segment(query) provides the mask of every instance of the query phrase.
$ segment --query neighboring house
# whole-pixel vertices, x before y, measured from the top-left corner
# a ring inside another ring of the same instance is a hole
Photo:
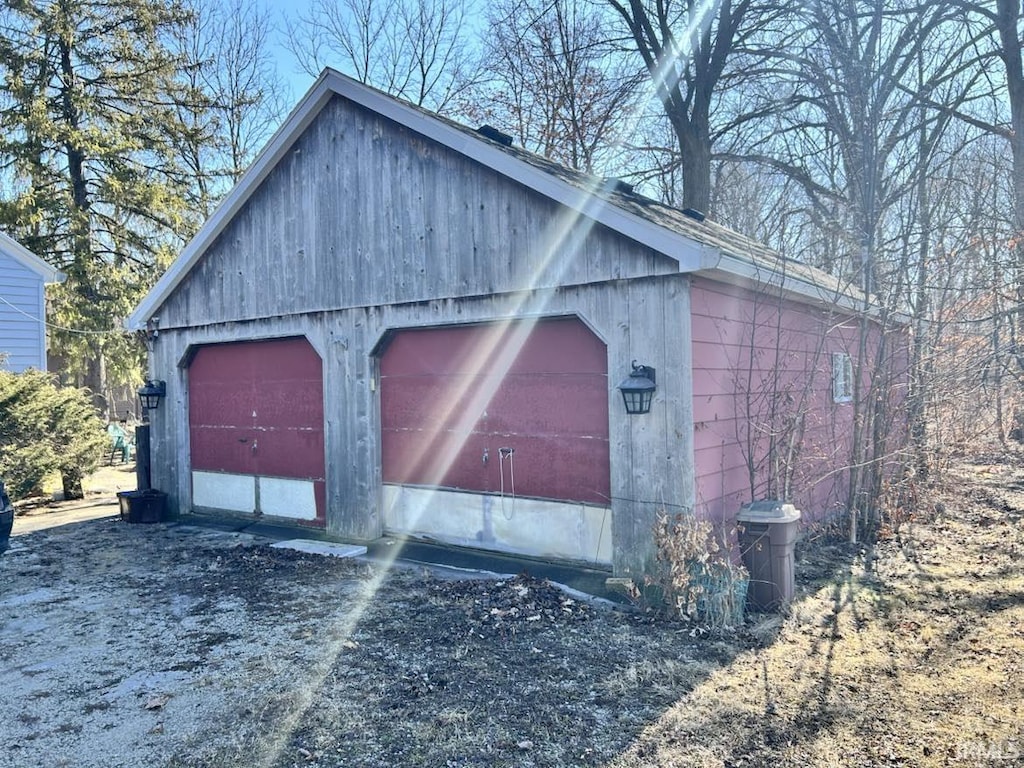
[[[167,398],[152,414],[153,481],[178,509],[264,516],[359,541],[399,533],[464,545],[611,567],[618,576],[642,573],[653,557],[652,527],[658,509],[692,508],[726,523],[779,472],[766,464],[758,419],[807,434],[814,456],[786,450],[792,497],[813,519],[843,500],[841,463],[848,451],[856,335],[855,300],[824,274],[787,261],[726,229],[640,197],[614,181],[592,179],[505,144],[500,135],[465,128],[326,70],[240,182],[128,320],[128,327],[151,332],[150,374],[166,383]],[[628,415],[617,387],[635,362],[656,368],[656,393],[649,414]],[[766,404],[749,395],[775,376],[772,386],[806,411],[807,419],[760,412]],[[772,326],[785,329],[787,351],[765,378],[766,353],[779,347]]]
[[[5,234],[0,233],[0,368],[20,373],[29,368],[46,370],[45,284],[63,281],[64,275]]]

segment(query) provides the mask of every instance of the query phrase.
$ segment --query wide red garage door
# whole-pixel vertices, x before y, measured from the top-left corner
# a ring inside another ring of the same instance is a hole
[[[304,338],[211,345],[198,348],[189,365],[189,420],[194,507],[286,517],[322,525],[325,518],[325,471],[322,366],[320,357]]]
[[[538,321],[407,330],[395,333],[381,357],[382,462],[384,482],[489,493],[510,492],[513,485],[516,496],[609,505],[609,461],[607,359],[605,345],[577,318],[560,318]]]

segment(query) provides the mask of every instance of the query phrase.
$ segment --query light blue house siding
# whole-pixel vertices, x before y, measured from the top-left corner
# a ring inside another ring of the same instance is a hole
[[[0,233],[0,368],[17,372],[30,368],[46,370],[46,337],[44,283],[61,281],[63,275],[7,236]]]

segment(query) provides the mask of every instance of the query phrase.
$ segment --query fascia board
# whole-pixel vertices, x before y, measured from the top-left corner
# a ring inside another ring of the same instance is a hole
[[[773,287],[794,299],[818,306],[833,306],[849,312],[870,312],[872,307],[856,297],[800,278],[782,271],[770,270],[742,259],[719,253],[716,261],[708,264],[698,273],[711,279],[747,287],[756,288]]]
[[[864,314],[873,319],[881,319],[883,312],[881,306],[856,295],[838,290],[783,272],[769,270],[747,261],[719,252],[714,259],[709,258],[702,269],[697,274],[716,281],[756,290],[768,287],[773,287],[792,300],[820,307],[827,306],[834,307],[852,314]],[[888,320],[899,325],[908,325],[913,318],[905,312],[893,310],[886,315]]]
[[[4,233],[0,232],[0,249],[9,256],[37,274],[43,279],[44,283],[62,283],[66,277],[63,273],[30,251],[18,242]]]

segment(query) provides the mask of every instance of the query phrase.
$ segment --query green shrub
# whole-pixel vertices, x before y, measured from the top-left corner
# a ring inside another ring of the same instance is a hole
[[[82,477],[98,467],[109,441],[102,424],[84,390],[58,387],[53,377],[43,372],[30,370],[17,374],[0,370],[0,473],[12,498],[22,498],[38,490],[45,476],[54,472],[60,472],[66,498],[82,498]]]

